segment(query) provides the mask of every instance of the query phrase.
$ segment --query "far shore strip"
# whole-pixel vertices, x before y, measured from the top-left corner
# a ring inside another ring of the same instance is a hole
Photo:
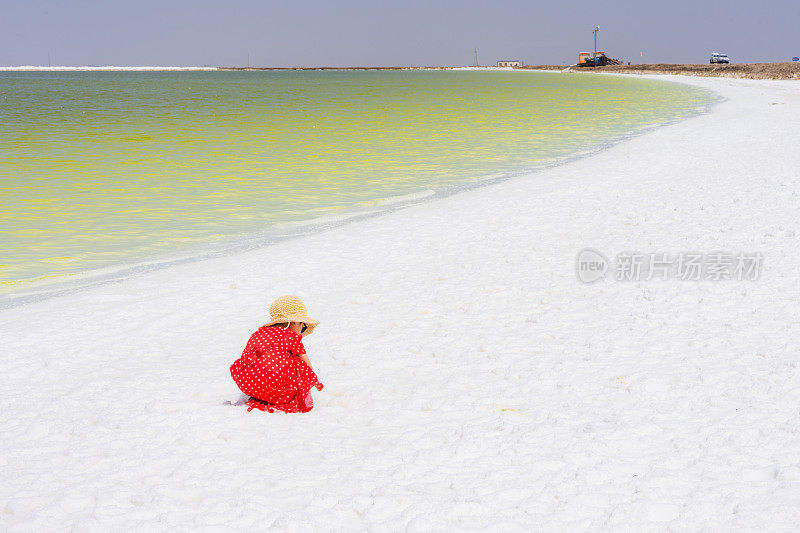
[[[53,67],[35,66],[8,66],[0,67],[0,71],[29,72],[41,71],[52,72],[93,71],[283,71],[346,71],[467,70],[539,70],[590,73],[661,74],[710,77],[725,77],[747,79],[776,79],[791,80],[800,79],[800,62],[776,62],[772,63],[753,63],[720,65],[704,64],[643,64],[613,65],[598,67],[578,67],[574,65],[542,65],[518,67],[471,66],[465,67],[439,66],[381,66],[359,67],[246,67],[224,66],[183,67],[167,66],[136,66],[132,67],[112,66],[57,66]]]

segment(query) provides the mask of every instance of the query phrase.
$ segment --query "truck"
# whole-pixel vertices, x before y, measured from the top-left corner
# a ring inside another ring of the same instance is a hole
[[[725,54],[720,53],[716,52],[712,52],[710,60],[710,64],[729,64],[730,62],[729,57]]]

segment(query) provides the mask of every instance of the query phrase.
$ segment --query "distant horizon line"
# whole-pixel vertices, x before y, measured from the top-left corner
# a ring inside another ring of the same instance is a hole
[[[32,72],[39,71],[43,72],[94,71],[260,71],[355,70],[469,70],[480,69],[503,70],[513,70],[521,67],[501,67],[494,65],[469,65],[447,66],[437,65],[417,66],[413,65],[395,66],[305,66],[277,67],[235,66],[174,66],[152,65],[131,66],[97,65],[70,66],[66,65],[51,66],[37,65],[20,65],[18,66],[0,66],[0,72]],[[660,63],[642,62],[638,63],[630,62],[629,65],[670,65],[674,66],[687,65],[704,65],[707,63]],[[551,69],[555,67],[569,68],[575,64],[543,64],[534,65],[530,64],[522,64],[521,68],[549,67]],[[738,62],[735,64],[746,65],[792,63],[792,61],[760,61],[756,62]]]
[[[95,65],[75,66],[48,66],[24,65],[22,66],[0,66],[0,71],[160,71],[250,71],[273,70],[409,70],[432,69],[473,69],[478,68],[509,69],[513,67],[499,67],[495,65],[461,66],[438,66],[434,65],[422,66],[347,66],[341,67],[325,66],[303,67],[270,67],[238,66],[159,66],[155,65],[133,66],[119,66],[109,65],[99,66]]]

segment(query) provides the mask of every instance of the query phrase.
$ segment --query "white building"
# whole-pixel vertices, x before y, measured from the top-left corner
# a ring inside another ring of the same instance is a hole
[[[518,60],[501,60],[497,62],[497,66],[500,67],[518,67],[522,66],[522,62]]]

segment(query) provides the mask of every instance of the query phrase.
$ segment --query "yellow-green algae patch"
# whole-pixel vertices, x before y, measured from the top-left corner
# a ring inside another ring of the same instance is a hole
[[[589,148],[644,127],[683,117],[709,102],[707,93],[677,84],[612,77],[545,73],[404,71],[392,72],[4,73],[0,73],[0,202],[0,238],[3,244],[2,292],[36,280],[90,270],[266,229],[277,223],[310,219],[380,203],[380,199],[406,195],[518,170]]]

